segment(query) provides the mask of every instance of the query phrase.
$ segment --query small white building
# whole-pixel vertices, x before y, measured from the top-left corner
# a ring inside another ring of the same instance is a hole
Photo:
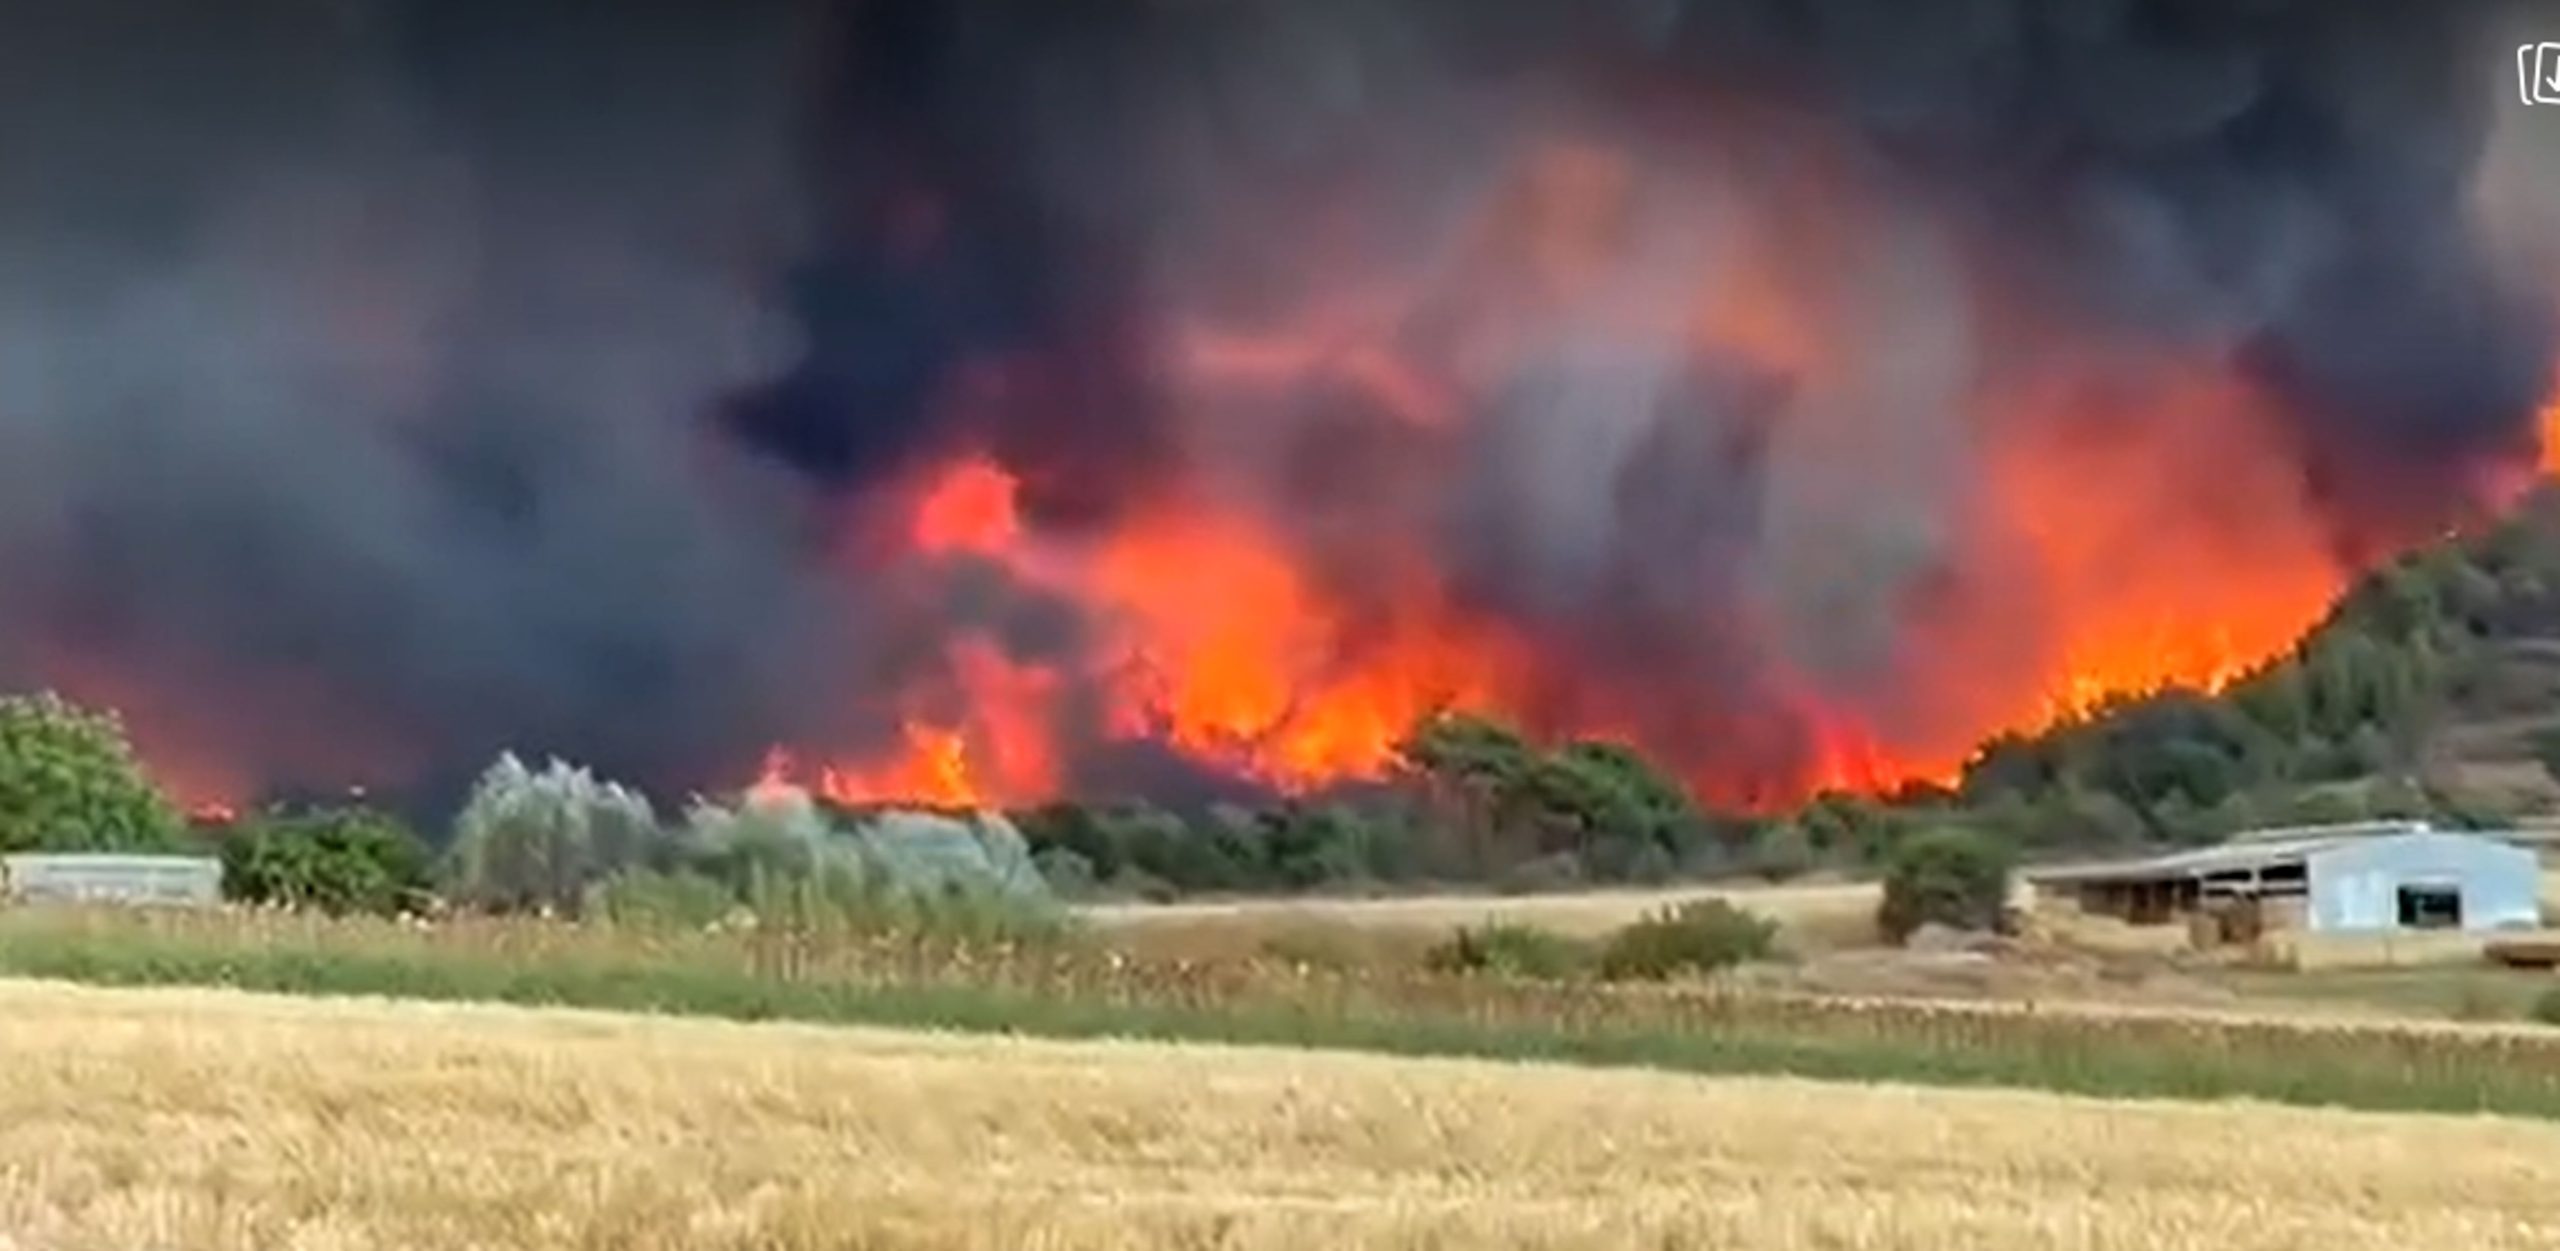
[[[54,902],[213,906],[222,900],[223,869],[218,857],[92,853],[22,853],[0,856],[0,898],[12,903]]]
[[[2171,924],[2202,914],[2232,918],[2230,938],[2243,938],[2264,929],[2298,929],[2318,933],[2371,933],[2404,930],[2486,931],[2535,928],[2540,924],[2539,865],[2536,853],[2490,834],[2434,830],[2422,822],[2267,831],[2218,846],[2141,860],[2047,870],[2027,875],[2040,893],[2075,898],[2083,910],[2142,924]]]

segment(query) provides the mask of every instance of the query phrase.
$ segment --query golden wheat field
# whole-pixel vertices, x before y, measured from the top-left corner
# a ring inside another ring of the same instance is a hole
[[[49,1251],[563,1247],[648,1251],[682,1248],[1957,1248],[2544,1248],[2560,1245],[2560,1125],[2199,1105],[2101,1103],[2019,1093],[1927,1091],[1206,1047],[1043,1043],[473,1007],[288,999],[206,991],[115,991],[0,981],[0,1245]]]

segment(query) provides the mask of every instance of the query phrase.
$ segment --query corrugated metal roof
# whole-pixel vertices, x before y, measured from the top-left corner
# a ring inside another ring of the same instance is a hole
[[[2030,882],[2068,883],[2183,879],[2298,863],[2321,851],[2348,844],[2436,834],[2489,839],[2515,845],[2501,833],[2439,830],[2423,820],[2391,820],[2264,828],[2241,833],[2222,845],[2154,857],[2030,871],[2024,875]]]
[[[2299,862],[2322,850],[2371,836],[2353,834],[2258,840],[2239,842],[2150,858],[2056,868],[2026,874],[2030,881],[2061,883],[2121,880],[2177,879],[2260,869]]]
[[[2235,844],[2293,841],[2310,838],[2366,838],[2435,832],[2427,821],[2410,819],[2383,820],[2327,823],[2263,828],[2243,832],[2226,841]]]

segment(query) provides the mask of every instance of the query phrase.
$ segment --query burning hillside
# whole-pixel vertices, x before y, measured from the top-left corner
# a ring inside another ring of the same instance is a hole
[[[1722,802],[1760,802],[1949,773],[1981,739],[2123,691],[2223,681],[2292,642],[2363,562],[2498,506],[2533,457],[2555,329],[2481,188],[2540,174],[2492,130],[2499,33],[2454,6],[2062,4],[1974,10],[1850,3],[1289,0],[1063,6],[981,0],[748,5],[679,21],[376,0],[347,16],[184,17],[224,67],[169,67],[70,16],[1,33],[0,135],[35,158],[0,172],[0,260],[34,302],[0,302],[1,676],[118,698],[152,750],[226,793],[269,783],[452,778],[512,744],[678,787],[790,769],[844,798],[1016,801],[1088,789],[1201,783],[1303,789],[1377,773],[1418,716],[1450,707],[1637,745]],[[168,110],[105,107],[145,80]]]

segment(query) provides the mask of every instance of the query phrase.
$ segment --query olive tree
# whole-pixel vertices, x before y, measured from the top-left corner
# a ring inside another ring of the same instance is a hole
[[[547,910],[576,915],[590,886],[620,870],[647,864],[661,849],[662,839],[651,804],[642,794],[555,759],[537,773],[509,752],[481,776],[458,820],[448,868],[455,902],[495,911]]]

